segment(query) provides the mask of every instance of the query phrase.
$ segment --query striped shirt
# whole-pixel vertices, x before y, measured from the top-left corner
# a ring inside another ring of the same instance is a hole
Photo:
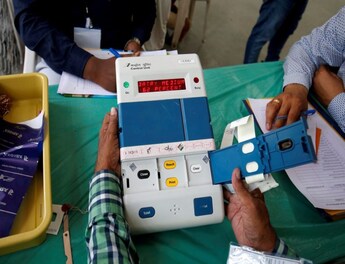
[[[282,256],[286,256],[296,258],[298,258],[297,254],[290,248],[287,245],[282,239],[277,238],[276,240],[275,247],[272,253],[275,255]]]
[[[345,85],[345,36],[344,32],[345,24],[345,7],[343,7],[336,15],[331,18],[323,25],[314,29],[311,34],[303,37],[297,42],[291,48],[284,64],[284,80],[283,87],[289,84],[294,83],[302,84],[309,89],[312,84],[312,79],[316,70],[322,65],[327,65],[339,68],[338,75],[343,81]],[[344,92],[336,96],[329,105],[327,110],[345,133],[345,94]]]

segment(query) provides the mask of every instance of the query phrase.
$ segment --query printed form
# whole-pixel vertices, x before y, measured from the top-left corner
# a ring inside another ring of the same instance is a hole
[[[322,116],[320,113],[316,112],[313,116],[308,116],[307,120],[309,128],[308,131],[312,137],[314,143],[316,138],[316,130],[321,131],[320,136],[319,143],[317,147],[317,162],[300,166],[286,170],[289,177],[294,184],[305,197],[317,208],[335,210],[340,210],[345,209],[345,141]],[[252,110],[261,129],[264,133],[268,132],[265,128],[265,114],[266,104],[272,99],[247,99],[248,104]],[[308,109],[314,109],[310,104]]]

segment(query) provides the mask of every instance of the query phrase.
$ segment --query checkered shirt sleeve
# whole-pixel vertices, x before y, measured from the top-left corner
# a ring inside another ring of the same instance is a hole
[[[89,217],[88,226],[86,230],[86,242],[88,249],[88,263],[134,263],[138,262],[137,254],[130,236],[129,228],[124,216],[122,201],[122,191],[120,179],[109,171],[100,171],[94,175],[89,185]]]

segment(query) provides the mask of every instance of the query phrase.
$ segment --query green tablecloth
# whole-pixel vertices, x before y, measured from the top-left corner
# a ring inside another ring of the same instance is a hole
[[[52,197],[55,204],[69,203],[83,210],[87,208],[88,202],[88,184],[93,172],[97,151],[98,133],[104,115],[111,107],[117,105],[116,99],[94,98],[69,98],[56,94],[57,86],[49,87],[49,106],[50,116]],[[311,259],[316,263],[324,263],[333,259],[345,256],[345,220],[334,222],[327,222],[319,213],[292,184],[285,173],[275,173],[274,178],[279,183],[279,187],[267,192],[265,197],[273,225],[281,237],[303,257]],[[226,124],[248,114],[241,100],[251,97],[255,98],[270,97],[279,93],[281,89],[283,72],[281,62],[274,62],[209,69],[204,71],[213,129],[217,147],[219,146]],[[134,238],[142,264],[158,263],[226,263],[230,241],[235,241],[233,232],[228,221],[225,220],[220,224],[139,236]],[[62,229],[57,236],[47,235],[46,241],[39,246],[0,257],[0,263],[65,263],[62,235]],[[86,263],[86,248],[84,240],[84,233],[87,222],[87,214],[83,214],[78,211],[72,211],[70,215],[70,232],[74,263]]]

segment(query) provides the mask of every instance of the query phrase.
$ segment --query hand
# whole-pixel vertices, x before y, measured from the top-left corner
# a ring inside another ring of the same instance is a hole
[[[239,244],[251,247],[260,251],[272,252],[274,248],[276,239],[276,234],[270,223],[268,211],[262,194],[258,188],[251,193],[247,190],[241,179],[240,171],[237,167],[233,172],[232,177],[232,182],[235,193],[235,195],[226,190],[224,190],[224,199],[230,203],[225,208],[227,217],[230,221],[237,240]]]
[[[266,129],[270,130],[273,128],[278,128],[292,123],[296,121],[300,118],[301,112],[305,111],[308,107],[308,103],[307,99],[308,91],[306,87],[300,84],[289,84],[284,88],[284,92],[280,94],[267,104],[266,109]],[[285,116],[288,118],[276,120],[276,116]]]
[[[124,50],[133,51],[133,53],[139,52],[143,49],[141,47],[136,41],[132,40],[133,41],[129,41],[124,48]]]
[[[84,69],[83,78],[91,81],[101,86],[105,89],[111,92],[116,92],[116,87],[115,66],[115,62],[116,58],[114,57],[107,59],[100,59],[96,57],[92,56],[87,62],[85,67]]]
[[[345,92],[342,80],[326,66],[322,65],[315,73],[313,80],[313,90],[315,93],[320,103],[326,107],[328,107],[328,106],[333,99],[335,97],[339,94],[343,92]]]
[[[108,59],[100,59],[96,57],[92,56],[87,62],[83,74],[83,78],[91,81],[101,86],[108,91],[112,92],[116,92],[116,81],[115,66],[115,62],[116,58],[112,57]],[[133,52],[133,54],[127,54],[123,57],[128,57],[139,56],[141,52]]]
[[[99,135],[98,154],[95,169],[96,172],[101,170],[105,170],[105,169],[113,171],[117,176],[121,175],[120,159],[120,155],[118,135],[118,115],[117,111],[114,107],[111,108],[111,112],[106,114],[103,121],[102,126],[100,130]]]

